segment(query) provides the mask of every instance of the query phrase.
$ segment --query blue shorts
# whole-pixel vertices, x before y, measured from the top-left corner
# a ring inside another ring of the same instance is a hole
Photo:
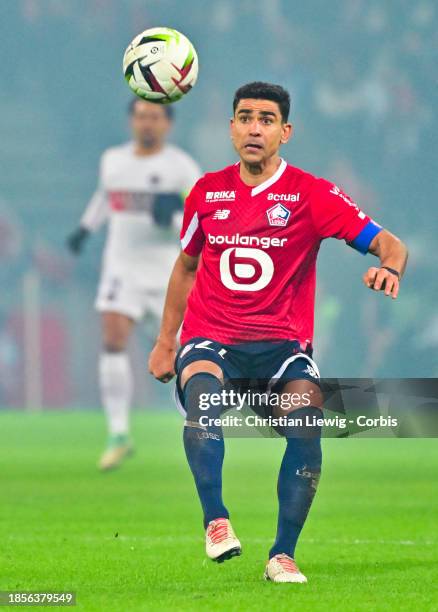
[[[175,362],[177,377],[175,392],[175,399],[178,410],[185,416],[183,392],[180,383],[181,372],[188,364],[201,360],[209,360],[216,364],[222,369],[225,383],[231,382],[232,386],[237,388],[244,387],[259,390],[270,391],[274,388],[281,388],[287,381],[306,379],[318,384],[320,375],[318,368],[312,357],[312,353],[310,349],[304,353],[298,341],[273,341],[255,342],[232,345],[227,345],[202,337],[192,339],[183,345],[178,351]]]

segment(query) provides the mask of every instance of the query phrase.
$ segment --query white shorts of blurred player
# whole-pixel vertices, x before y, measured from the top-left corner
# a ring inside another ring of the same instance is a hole
[[[161,319],[166,290],[164,287],[155,287],[140,280],[137,275],[130,274],[129,271],[124,272],[118,271],[104,270],[101,277],[95,303],[95,307],[98,312],[115,312],[126,316],[137,322],[143,319],[146,315],[150,315],[159,320]],[[145,275],[145,280],[149,280]]]

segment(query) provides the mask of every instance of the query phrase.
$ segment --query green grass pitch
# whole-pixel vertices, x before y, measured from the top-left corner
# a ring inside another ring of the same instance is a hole
[[[201,514],[181,444],[181,420],[176,413],[136,412],[132,421],[137,453],[118,471],[101,475],[94,466],[104,444],[104,417],[96,412],[0,413],[0,484],[0,590],[75,590],[79,610],[119,611],[166,610],[330,610],[355,611],[366,610],[438,610],[438,531],[438,452],[436,440],[370,439],[324,440],[324,475],[297,550],[297,561],[309,580],[307,585],[277,585],[262,581],[263,567],[274,535],[276,518],[276,477],[283,446],[282,440],[227,439],[223,489],[236,531],[242,542],[244,555],[218,566],[205,558]]]

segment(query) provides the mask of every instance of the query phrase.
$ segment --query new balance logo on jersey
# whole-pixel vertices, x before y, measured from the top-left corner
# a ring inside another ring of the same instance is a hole
[[[226,209],[219,209],[217,210],[216,210],[212,218],[218,220],[223,220],[227,219],[230,213],[230,210]]]
[[[286,207],[281,204],[276,204],[276,205],[267,210],[266,212],[268,219],[269,225],[274,226],[286,226],[290,217],[291,213]]]
[[[283,201],[298,202],[300,199],[300,193],[298,192],[299,193],[289,194],[283,194],[269,193],[267,199],[270,201],[276,201],[274,202]]]
[[[206,192],[206,202],[230,201],[235,201],[236,193],[233,189],[232,191],[224,191]]]

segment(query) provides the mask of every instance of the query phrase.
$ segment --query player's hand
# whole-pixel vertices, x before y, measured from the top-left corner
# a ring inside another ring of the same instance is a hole
[[[89,236],[90,232],[85,228],[80,226],[75,230],[67,237],[66,242],[67,247],[73,254],[77,255],[81,253],[83,246],[85,242]]]
[[[154,195],[152,210],[152,215],[155,223],[159,226],[165,228],[171,227],[173,215],[177,211],[183,211],[184,207],[184,201],[180,194],[174,193],[159,193]]]
[[[375,291],[384,291],[386,296],[390,296],[394,299],[396,299],[399,291],[400,282],[398,277],[385,268],[370,267],[363,277],[363,283],[369,288]]]
[[[176,356],[176,347],[164,344],[158,340],[153,349],[150,355],[148,365],[149,371],[158,381],[165,383],[169,382],[175,375],[174,363]]]

